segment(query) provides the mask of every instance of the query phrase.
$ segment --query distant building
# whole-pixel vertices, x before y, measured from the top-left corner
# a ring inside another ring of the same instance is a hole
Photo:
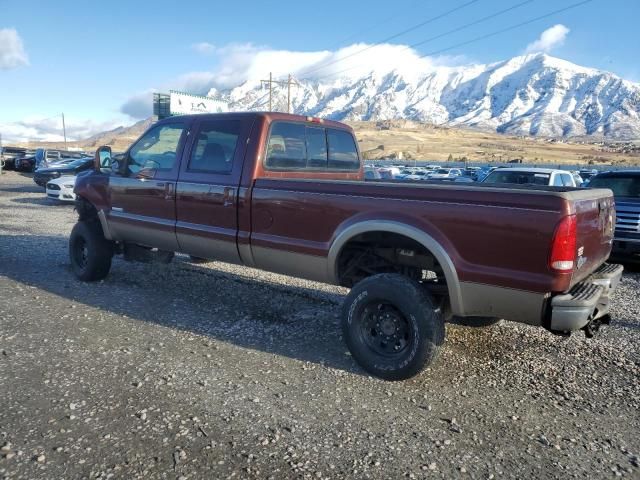
[[[229,107],[227,103],[209,97],[170,90],[169,94],[161,93],[153,93],[153,114],[159,119],[161,119],[176,115],[207,113],[220,113],[229,111]]]

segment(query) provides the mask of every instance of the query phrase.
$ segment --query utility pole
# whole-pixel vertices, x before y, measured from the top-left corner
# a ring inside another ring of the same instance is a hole
[[[63,133],[65,148],[65,150],[67,150],[67,146],[66,131],[65,121],[64,117],[64,113],[62,113],[62,119]]]
[[[270,72],[269,75],[269,79],[267,80],[260,80],[261,84],[267,83],[268,84],[269,92],[269,96],[268,111],[272,111],[272,87],[273,81],[272,76],[272,72]]]
[[[287,113],[290,113],[291,109],[291,85],[299,86],[300,85],[297,81],[293,80],[292,75],[289,73],[287,81],[279,81],[273,80],[271,71],[268,80],[261,80],[261,83],[269,83],[269,111],[272,111],[272,94],[273,84],[283,85],[287,85]]]

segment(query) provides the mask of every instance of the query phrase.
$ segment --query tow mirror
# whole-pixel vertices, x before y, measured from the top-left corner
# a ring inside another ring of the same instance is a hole
[[[107,170],[112,168],[111,155],[111,147],[107,146],[102,146],[95,150],[94,161],[94,169],[97,171]]]

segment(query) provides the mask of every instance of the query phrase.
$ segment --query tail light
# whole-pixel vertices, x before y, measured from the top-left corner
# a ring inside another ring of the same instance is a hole
[[[558,272],[565,273],[572,272],[574,268],[576,256],[577,234],[577,219],[575,215],[570,215],[563,218],[557,226],[554,234],[549,262],[550,268]]]

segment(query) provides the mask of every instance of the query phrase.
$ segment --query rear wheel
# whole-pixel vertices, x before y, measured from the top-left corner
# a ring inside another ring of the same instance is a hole
[[[434,361],[444,340],[445,332],[443,316],[426,290],[417,282],[399,274],[380,274],[366,278],[354,286],[345,300],[342,310],[342,329],[347,344],[354,358],[365,370],[374,375],[387,380],[402,380],[412,377]]]
[[[96,281],[105,278],[109,272],[114,251],[113,243],[105,239],[100,224],[94,220],[77,222],[71,233],[69,243],[69,251],[71,266],[73,271],[77,278],[83,281]]]

